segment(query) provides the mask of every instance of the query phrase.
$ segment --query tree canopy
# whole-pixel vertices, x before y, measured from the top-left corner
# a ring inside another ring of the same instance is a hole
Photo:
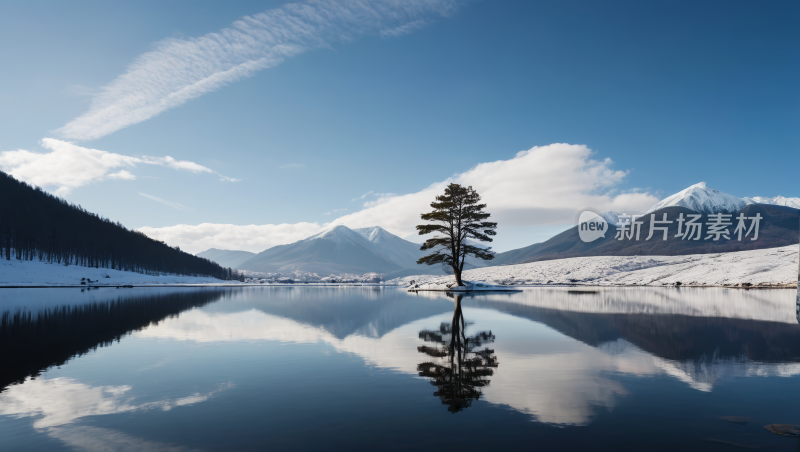
[[[461,276],[467,256],[472,256],[485,260],[492,260],[495,254],[487,249],[468,244],[467,239],[486,242],[491,242],[496,234],[497,223],[485,221],[491,215],[484,211],[486,204],[480,204],[481,197],[471,186],[465,187],[452,182],[446,187],[443,195],[436,196],[436,200],[430,204],[434,211],[420,215],[422,219],[431,223],[415,226],[420,235],[435,233],[434,237],[426,240],[420,250],[434,250],[434,252],[419,259],[416,263],[429,265],[440,264],[453,269],[457,285],[462,285]]]

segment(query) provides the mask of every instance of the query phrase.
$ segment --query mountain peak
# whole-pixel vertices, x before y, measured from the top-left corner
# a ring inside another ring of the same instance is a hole
[[[646,213],[650,213],[664,208],[677,206],[687,208],[698,212],[707,214],[725,212],[734,212],[740,210],[745,207],[748,203],[744,200],[735,196],[707,187],[706,182],[700,182],[689,187],[673,195],[668,197],[651,207]]]
[[[361,235],[344,225],[337,225],[330,228],[303,240],[304,242],[321,239],[331,240],[337,242],[347,241],[350,242],[358,242],[364,239],[361,236]]]
[[[371,242],[375,242],[387,239],[392,234],[387,231],[379,226],[374,226],[370,227],[360,228],[353,230]]]

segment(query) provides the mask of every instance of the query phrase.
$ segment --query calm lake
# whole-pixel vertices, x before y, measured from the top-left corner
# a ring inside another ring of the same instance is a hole
[[[795,290],[662,289],[654,288],[533,288],[510,294],[482,294],[458,299],[443,293],[407,293],[399,288],[274,286],[234,288],[0,289],[0,451],[76,451],[423,450],[721,450],[747,449],[800,451],[799,439],[775,435],[763,428],[768,424],[800,424],[800,328],[795,317]]]

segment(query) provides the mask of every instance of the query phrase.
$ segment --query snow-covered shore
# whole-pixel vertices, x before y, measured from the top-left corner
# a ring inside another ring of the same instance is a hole
[[[520,285],[660,286],[672,286],[680,282],[682,286],[741,286],[746,284],[758,287],[795,287],[797,282],[798,245],[785,247],[728,253],[676,256],[620,256],[571,258],[505,266],[487,267],[464,271],[464,280],[482,280],[493,284]],[[88,278],[91,286],[146,285],[241,285],[239,281],[224,281],[211,277],[198,277],[167,275],[158,276],[100,268],[58,265],[36,261],[0,260],[0,287],[65,286],[81,286],[81,278]],[[444,289],[445,285],[453,282],[453,276],[417,275],[394,279],[383,283],[387,285],[407,285],[412,279],[423,288]]]
[[[67,266],[36,261],[0,260],[0,287],[16,286],[20,287],[35,286],[81,286],[81,279],[85,278],[91,280],[90,286],[150,285],[178,284],[183,285],[214,285],[243,284],[237,281],[225,281],[211,277],[199,277],[168,275],[153,276],[139,273],[99,268],[91,268],[72,265]]]
[[[740,252],[676,256],[607,256],[571,258],[505,266],[487,267],[464,271],[461,278],[467,280],[481,280],[493,284],[518,285],[585,285],[608,286],[667,286],[679,284],[685,286],[722,286],[797,287],[798,245]],[[441,289],[455,280],[452,276],[415,275],[391,280],[385,284],[407,285],[413,280],[423,289]]]

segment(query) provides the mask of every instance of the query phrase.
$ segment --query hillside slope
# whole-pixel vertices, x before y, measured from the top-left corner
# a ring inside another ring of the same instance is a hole
[[[798,249],[797,244],[785,247],[725,253],[684,255],[680,256],[599,256],[562,259],[503,266],[495,266],[465,271],[461,278],[466,280],[515,285],[630,285],[634,286],[647,285],[656,286],[675,285],[679,282],[683,285],[718,286],[745,284],[768,286],[792,286],[797,283]],[[453,276],[442,277],[423,275],[414,275],[390,281],[386,284],[405,284],[414,279],[421,287],[442,288],[454,282]],[[793,312],[790,304],[788,312]]]
[[[0,256],[6,260],[37,261],[60,264],[128,271],[152,275],[169,274],[193,276],[204,275],[224,280],[239,279],[241,275],[206,259],[192,255],[148,237],[141,232],[130,230],[119,224],[89,212],[82,208],[15,179],[6,173],[0,172]]]
[[[704,224],[701,240],[684,240],[675,237],[679,226],[675,221],[681,213],[685,216],[698,213],[683,207],[668,207],[654,212],[658,221],[666,212],[668,220],[674,221],[668,227],[668,240],[662,240],[661,233],[657,232],[652,239],[646,241],[650,228],[651,217],[647,214],[642,220],[640,240],[615,240],[616,227],[612,224],[605,237],[592,242],[586,243],[580,240],[577,225],[544,242],[527,247],[498,254],[492,265],[505,265],[564,258],[591,256],[669,256],[728,252],[772,248],[795,244],[800,240],[800,211],[789,207],[758,204],[751,204],[732,214],[734,219],[740,212],[748,217],[761,216],[758,240],[750,240],[752,235],[739,241],[733,233],[737,221],[732,220],[733,225],[729,227],[730,239],[722,237],[718,241],[706,240],[708,215],[704,213],[699,221]]]

